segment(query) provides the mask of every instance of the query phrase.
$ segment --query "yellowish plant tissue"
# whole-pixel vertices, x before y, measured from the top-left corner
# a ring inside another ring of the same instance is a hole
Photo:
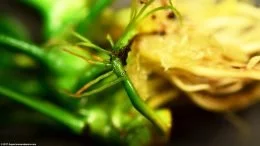
[[[201,107],[208,110],[220,112],[245,108],[259,100],[260,92],[260,9],[256,7],[250,1],[228,0],[174,0],[173,4],[180,13],[181,19],[168,10],[163,11],[159,11],[146,18],[138,27],[139,33],[134,39],[128,58],[128,64],[126,68],[138,91],[144,99],[156,106],[168,102],[172,102],[177,98],[181,98],[178,93],[183,92],[195,103]],[[154,7],[168,3],[164,0],[158,0],[154,5]]]

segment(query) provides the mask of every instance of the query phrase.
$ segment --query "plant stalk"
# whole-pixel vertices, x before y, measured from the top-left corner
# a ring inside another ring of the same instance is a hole
[[[67,111],[63,109],[48,102],[31,97],[25,96],[15,92],[2,86],[0,86],[0,94],[25,105],[31,108],[48,116],[61,123],[62,123],[68,127],[73,131],[78,134],[80,134],[82,131],[85,125],[84,121],[77,117],[76,117]]]

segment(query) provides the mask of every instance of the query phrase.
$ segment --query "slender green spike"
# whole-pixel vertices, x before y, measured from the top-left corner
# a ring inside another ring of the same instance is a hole
[[[111,53],[112,55],[112,53],[96,45],[86,42],[80,42],[82,43],[78,43],[75,45],[82,46],[83,46],[91,48],[96,50],[110,55]]]
[[[141,14],[138,15],[136,19],[137,19],[136,22],[138,22],[142,20],[147,17],[153,13],[154,13],[161,10],[165,10],[169,9],[173,11],[174,15],[175,13],[176,15],[180,21],[181,22],[182,22],[182,18],[180,13],[173,5],[172,1],[170,0],[169,1],[170,5],[168,6],[161,6],[153,9],[143,14],[143,16],[141,16]]]
[[[183,20],[181,13],[174,7],[174,6],[171,0],[169,0],[170,6],[171,6],[171,10],[172,10],[175,15],[176,13],[176,15],[179,20],[181,26],[183,22]]]
[[[144,12],[148,7],[148,6],[152,4],[155,0],[151,0],[147,2],[141,9],[137,15],[136,18],[139,18]]]
[[[124,80],[124,78],[122,77],[121,77],[117,78],[117,79],[113,81],[98,88],[91,91],[85,93],[79,96],[75,96],[78,97],[87,97],[94,94],[98,93],[104,90],[105,89],[106,89],[114,85],[115,85]]]
[[[114,46],[114,42],[111,36],[112,35],[107,34],[107,37],[106,37],[110,44],[113,49]]]
[[[31,108],[48,116],[61,123],[62,123],[71,129],[76,133],[80,134],[82,131],[85,125],[84,120],[79,119],[81,118],[76,117],[67,111],[59,107],[48,102],[31,97],[25,96],[8,89],[2,86],[0,86],[0,94],[11,99],[23,104]]]
[[[157,11],[171,9],[171,6],[160,6],[162,7],[158,7],[154,9],[153,9],[146,13],[141,17],[137,20],[140,21],[142,20],[153,13],[157,12]]]
[[[62,50],[64,51],[78,57],[82,59],[91,64],[102,65],[107,66],[111,66],[111,64],[109,63],[98,61],[92,60],[85,57],[72,51],[65,49]]]
[[[98,46],[93,43],[88,39],[75,32],[71,33],[77,38],[81,40],[82,42],[83,40],[83,42],[76,44],[79,45],[89,47],[96,50],[107,54],[111,54],[112,53]]]
[[[88,90],[86,89],[97,83],[103,79],[108,77],[113,74],[113,71],[110,71],[102,75],[91,81],[86,84],[76,92],[76,95],[80,95],[82,93],[86,90]]]
[[[91,41],[78,33],[74,32],[72,32],[72,36],[73,35],[77,38],[85,42],[91,42]]]
[[[136,18],[137,10],[137,4],[136,0],[132,0],[131,5],[131,12],[130,19],[131,21],[134,20],[135,16]]]
[[[182,17],[180,13],[173,5],[172,1],[170,0],[169,1],[170,5],[168,6],[161,6],[153,9],[149,11],[144,14],[142,15],[144,16],[139,16],[136,21],[137,22],[141,21],[145,18],[154,13],[158,11],[165,10],[169,9],[173,11],[172,12],[176,15],[179,20],[179,21],[182,25]]]

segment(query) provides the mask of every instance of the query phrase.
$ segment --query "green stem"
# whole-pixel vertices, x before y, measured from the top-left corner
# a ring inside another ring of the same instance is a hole
[[[154,124],[161,133],[166,134],[168,130],[167,126],[156,114],[140,97],[138,93],[134,87],[133,84],[130,79],[126,73],[122,64],[118,57],[112,57],[112,66],[113,64],[115,74],[120,78],[124,78],[123,83],[125,89],[133,105],[137,110]]]
[[[118,52],[123,49],[125,49],[125,47],[129,44],[131,39],[137,34],[137,31],[136,30],[131,28],[131,27],[135,27],[133,26],[128,27],[132,29],[129,31],[124,32],[123,34],[116,43],[113,48],[114,51]]]
[[[161,6],[153,9],[147,12],[144,11],[156,0],[149,0],[141,9],[138,13],[137,10],[138,9],[133,8],[132,11],[133,12],[131,16],[131,20],[125,29],[125,30],[119,40],[118,40],[113,48],[114,51],[118,52],[125,48],[129,43],[132,38],[138,33],[136,29],[136,27],[140,21],[147,17],[151,14],[157,11],[163,10],[170,9],[177,15],[181,23],[181,16],[177,9],[176,10],[171,1],[172,0],[169,0],[170,4],[170,6]]]
[[[70,113],[48,102],[33,98],[34,97],[28,97],[12,91],[4,87],[0,86],[0,94],[21,103],[30,107],[52,118],[59,122],[63,123],[65,125],[71,129],[75,132],[79,134],[81,133],[85,125],[84,121],[76,117]]]
[[[43,64],[46,64],[44,63],[48,62],[46,58],[47,58],[44,51],[40,48],[38,47],[24,42],[7,36],[3,35],[0,34],[0,44],[8,45],[9,46],[13,46],[9,49],[11,49],[22,52],[31,57],[35,59]]]

